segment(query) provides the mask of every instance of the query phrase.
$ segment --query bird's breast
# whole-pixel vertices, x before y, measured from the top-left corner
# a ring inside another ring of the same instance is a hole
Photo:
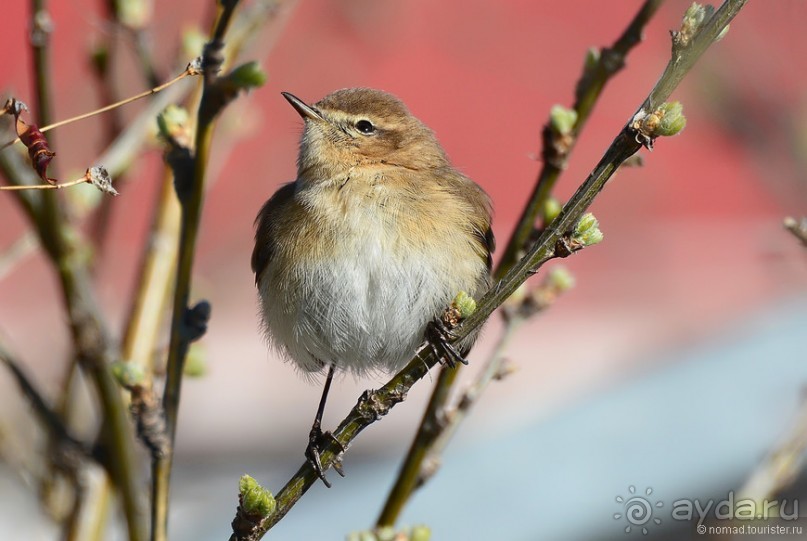
[[[349,186],[350,179],[345,186],[331,190],[296,194],[307,218],[286,231],[261,283],[264,319],[270,338],[304,369],[315,370],[323,363],[333,363],[358,373],[377,368],[396,370],[410,357],[422,340],[426,323],[448,305],[460,289],[476,295],[486,275],[485,263],[469,248],[470,241],[459,226],[422,210],[405,194],[396,194],[380,183]],[[444,218],[447,210],[437,205]]]

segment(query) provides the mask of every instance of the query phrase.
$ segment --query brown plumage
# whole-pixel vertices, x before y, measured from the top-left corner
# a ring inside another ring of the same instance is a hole
[[[259,212],[252,263],[260,296],[264,329],[271,345],[304,372],[317,372],[330,365],[326,388],[336,369],[361,374],[373,370],[396,371],[415,354],[431,321],[439,316],[461,290],[478,299],[488,287],[493,242],[490,200],[479,186],[452,167],[435,136],[394,96],[377,90],[359,88],[336,91],[310,106],[290,94],[283,94],[306,121],[299,152],[297,180],[280,188]],[[311,434],[308,457],[318,465],[319,421]],[[475,333],[458,345],[466,352],[475,339]]]

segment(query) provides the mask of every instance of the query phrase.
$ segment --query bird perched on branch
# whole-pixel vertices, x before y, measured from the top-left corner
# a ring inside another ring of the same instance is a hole
[[[457,343],[457,349],[449,345],[440,316],[460,291],[479,299],[489,286],[493,241],[490,200],[483,190],[451,165],[433,132],[414,116],[400,100],[386,92],[363,88],[337,90],[311,106],[289,93],[282,93],[304,120],[296,181],[283,186],[264,204],[258,215],[252,263],[259,295],[264,329],[271,345],[306,374],[327,371],[325,386],[305,454],[327,486],[320,459],[323,437],[321,419],[331,381],[338,370],[360,375],[374,371],[398,371],[412,358],[426,337],[448,361],[461,360],[476,339],[476,333]]]

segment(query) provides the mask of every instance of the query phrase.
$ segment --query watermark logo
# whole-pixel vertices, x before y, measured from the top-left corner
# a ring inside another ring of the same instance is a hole
[[[628,486],[629,495],[625,496],[617,495],[615,499],[617,503],[621,506],[621,510],[613,515],[614,520],[624,520],[627,524],[624,529],[625,533],[630,533],[635,530],[641,531],[643,535],[647,535],[649,531],[647,526],[658,525],[662,524],[662,519],[658,517],[659,511],[663,506],[663,501],[655,501],[652,497],[653,490],[649,487],[645,490],[644,495],[637,495],[635,486]]]
[[[653,497],[653,488],[647,487],[643,494],[637,494],[636,487],[631,485],[626,496],[618,495],[614,499],[620,507],[619,511],[613,514],[613,519],[625,522],[624,533],[640,532],[647,536],[650,527],[662,525],[662,515],[665,520],[692,522],[697,523],[697,532],[701,534],[716,532],[721,529],[731,529],[757,533],[763,531],[770,532],[772,527],[801,534],[802,526],[741,524],[736,521],[756,521],[772,519],[778,521],[796,521],[799,517],[799,500],[756,500],[749,498],[737,498],[732,490],[726,498],[717,500],[677,499],[666,510],[664,502]],[[705,521],[730,521],[728,526],[705,526]]]

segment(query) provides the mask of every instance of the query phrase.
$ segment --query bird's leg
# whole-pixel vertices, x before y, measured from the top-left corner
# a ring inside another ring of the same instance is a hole
[[[325,476],[321,461],[321,454],[327,444],[327,438],[336,443],[340,450],[340,454],[345,451],[344,446],[335,438],[331,432],[323,432],[321,428],[321,423],[328,394],[335,370],[335,365],[331,364],[329,368],[322,394],[314,421],[309,436],[309,441],[305,453],[306,458],[314,469],[318,476],[329,489],[332,486]],[[341,459],[337,456],[333,464],[334,469],[344,478],[344,472],[342,468]]]
[[[453,368],[457,362],[467,365],[468,361],[464,357],[449,341],[455,337],[450,329],[441,317],[436,317],[427,324],[426,331],[426,337],[430,348],[434,355],[442,362]]]

